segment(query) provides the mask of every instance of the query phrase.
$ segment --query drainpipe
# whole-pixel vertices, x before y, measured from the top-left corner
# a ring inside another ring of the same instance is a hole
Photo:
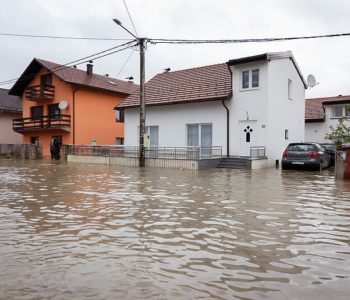
[[[230,73],[231,80],[230,81],[230,86],[231,84],[230,90],[231,90],[227,99],[223,99],[222,102],[223,105],[226,110],[227,128],[227,157],[229,157],[230,153],[230,113],[228,108],[225,103],[225,100],[230,99],[228,98],[232,97],[232,84],[233,76],[232,71],[229,65],[227,64],[228,69]]]
[[[227,157],[229,157],[229,110],[225,103],[225,100],[227,99],[223,99],[222,102],[222,103],[226,110],[227,126]]]
[[[75,126],[76,128],[75,123],[75,96],[76,92],[80,89],[80,86],[79,85],[74,88],[73,89],[73,110],[72,108],[73,114],[73,135],[72,133],[73,139],[73,143],[71,144],[75,145]]]

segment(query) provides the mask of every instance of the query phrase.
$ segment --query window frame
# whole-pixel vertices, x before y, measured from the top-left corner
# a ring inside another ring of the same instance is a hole
[[[242,91],[255,90],[260,89],[261,75],[261,71],[260,73],[261,68],[253,67],[255,68],[244,69],[240,70],[240,91]],[[257,70],[257,86],[253,86],[254,81],[253,80],[253,75],[254,71],[256,72]],[[245,82],[243,81],[247,72],[248,72],[248,87],[245,87],[244,84]]]
[[[125,121],[125,109],[116,109],[115,112],[116,110],[115,115],[115,119],[117,123],[124,123]]]
[[[288,89],[287,87],[288,91],[288,98],[289,100],[293,100],[293,81],[290,79],[288,79]]]
[[[202,126],[210,125],[211,127],[211,143],[213,143],[213,123],[187,123],[186,126],[186,147],[202,147]],[[194,125],[198,126],[198,145],[196,146],[189,146],[188,143],[189,142],[188,135],[188,126],[194,126]]]
[[[336,119],[344,117],[348,117],[344,114],[346,114],[345,109],[345,105],[339,104],[335,105],[332,105],[331,108],[331,117],[332,119]],[[336,108],[341,108],[341,114],[339,115],[335,115]]]
[[[289,129],[285,129],[284,133],[285,137],[285,140],[289,140]]]

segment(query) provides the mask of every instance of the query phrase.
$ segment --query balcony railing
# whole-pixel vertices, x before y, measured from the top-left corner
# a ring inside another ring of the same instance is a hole
[[[28,100],[41,100],[39,99],[46,100],[50,100],[54,99],[54,86],[48,85],[35,85],[27,88],[25,92],[25,95]]]
[[[250,158],[266,158],[266,146],[252,146],[254,147],[250,147]]]
[[[212,147],[151,147],[145,149],[145,154],[146,158],[170,159],[181,160],[192,160],[211,159],[222,158],[222,146],[214,146]],[[68,154],[71,154],[81,156],[95,156],[116,157],[120,157],[137,158],[139,155],[139,147],[135,146],[125,146],[103,145],[99,146],[81,145],[72,145],[69,149]]]
[[[71,119],[70,115],[66,115],[60,114],[62,115],[50,116],[46,116],[31,118],[32,117],[27,118],[13,119],[13,130],[20,133],[24,132],[33,131],[58,130],[57,129],[66,131],[70,131],[70,123]]]

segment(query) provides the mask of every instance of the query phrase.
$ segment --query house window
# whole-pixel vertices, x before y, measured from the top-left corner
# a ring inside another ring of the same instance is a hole
[[[252,72],[252,88],[258,88],[259,86],[259,69],[253,69]]]
[[[241,73],[241,89],[254,89],[259,88],[260,74],[260,70],[258,69],[253,69],[251,70],[243,70]]]
[[[212,145],[212,124],[188,124],[187,127],[187,146],[192,146],[211,147]]]
[[[125,113],[124,109],[116,109],[115,115],[116,117],[116,122],[124,122],[125,117]]]
[[[116,145],[124,145],[124,138],[117,137],[116,140]]]
[[[51,104],[48,106],[49,114],[49,118],[59,118],[60,116],[61,111],[60,110],[58,102],[57,104]]]
[[[285,131],[285,140],[288,140],[289,138],[289,131],[287,128]]]
[[[244,131],[245,137],[245,141],[248,143],[252,142],[251,141],[251,135],[253,131],[253,130],[249,125],[242,131]]]
[[[345,115],[344,112],[344,106],[342,105],[336,105],[332,106],[332,117],[335,118],[339,118],[344,116]]]
[[[242,71],[242,89],[246,89],[249,88],[249,71]]]
[[[290,99],[291,101],[292,97],[293,84],[292,80],[288,79],[288,99]]]
[[[348,110],[346,106],[345,105],[345,115],[346,117],[350,117],[350,107]]]
[[[159,126],[146,126],[145,129],[145,134],[149,135],[150,142],[150,146],[158,146],[159,144]],[[139,136],[140,130],[138,126],[138,138]]]
[[[37,136],[33,136],[31,137],[30,138],[30,143],[37,146],[39,145],[39,137]]]
[[[42,119],[43,115],[43,106],[33,106],[30,108],[31,114],[31,119],[34,120]]]

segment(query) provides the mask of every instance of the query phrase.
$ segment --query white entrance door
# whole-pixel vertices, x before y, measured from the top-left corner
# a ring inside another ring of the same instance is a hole
[[[250,156],[250,147],[255,146],[256,146],[257,125],[257,121],[241,121],[240,124],[240,155],[243,156]]]

